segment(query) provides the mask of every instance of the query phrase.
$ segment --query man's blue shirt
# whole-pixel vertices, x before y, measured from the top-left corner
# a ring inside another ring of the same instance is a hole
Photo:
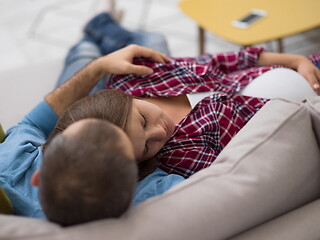
[[[45,142],[48,136],[55,126],[58,116],[46,102],[42,101],[28,114],[24,118],[19,124],[9,129],[4,142],[0,146],[0,185],[4,190],[13,204],[15,212],[18,215],[40,218],[46,218],[41,208],[38,197],[38,188],[32,186],[30,182],[32,174],[39,169],[42,159],[42,146]],[[138,183],[135,195],[133,201],[133,206],[149,198],[159,195],[163,193],[176,184],[184,180],[180,175],[168,174],[158,168],[157,170]]]
[[[7,131],[7,134],[4,142],[0,144],[0,187],[2,187],[8,196],[12,203],[16,214],[20,215],[40,218],[44,218],[44,215],[41,209],[38,198],[38,189],[32,186],[30,182],[31,177],[36,170],[39,169],[42,158],[42,145],[46,140],[49,134],[54,127],[58,117],[45,101],[42,101],[18,124]]]
[[[162,194],[168,190],[172,187],[183,181],[184,179],[182,176],[174,174],[169,174],[158,168],[155,171],[139,182],[138,182],[135,194],[132,205],[135,205],[145,200]]]

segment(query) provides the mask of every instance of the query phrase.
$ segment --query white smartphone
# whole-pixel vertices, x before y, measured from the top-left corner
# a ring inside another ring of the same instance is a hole
[[[252,9],[249,13],[240,19],[232,21],[232,25],[235,27],[242,28],[244,29],[249,27],[250,26],[254,23],[263,18],[267,16],[267,15],[266,11],[256,9]]]

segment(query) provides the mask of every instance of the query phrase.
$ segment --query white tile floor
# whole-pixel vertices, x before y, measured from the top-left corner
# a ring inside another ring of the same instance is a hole
[[[20,68],[27,69],[30,65],[34,66],[49,61],[62,62],[68,48],[80,38],[82,27],[87,20],[100,11],[102,6],[106,0],[25,0],[0,0],[0,76],[6,76]],[[124,10],[124,16],[122,24],[129,29],[141,29],[162,32],[167,38],[171,52],[173,56],[196,56],[198,52],[197,43],[197,29],[196,24],[179,10],[177,3],[181,0],[116,0],[118,8]],[[38,82],[32,81],[34,72],[27,70],[28,74],[22,79],[14,81],[9,77],[0,79],[1,88],[0,109],[0,121],[6,129],[17,122],[28,110],[52,88],[54,80]],[[301,34],[284,39],[285,52],[296,53],[306,55],[320,50],[320,28]],[[207,32],[207,52],[220,52],[240,49],[239,47]],[[275,50],[274,42],[263,45],[269,50]],[[35,88],[39,85],[43,86]]]

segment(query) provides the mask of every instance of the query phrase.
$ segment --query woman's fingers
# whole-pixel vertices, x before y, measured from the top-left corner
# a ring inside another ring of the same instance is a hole
[[[315,73],[316,79],[316,83],[314,84],[314,88],[318,90],[319,92],[320,90],[320,70],[317,69]]]
[[[309,73],[311,74],[307,74],[303,75],[305,79],[306,79],[313,90],[318,94],[319,86],[318,82],[315,76],[316,75]]]
[[[319,96],[320,94],[320,70],[316,69],[315,74],[315,78],[313,84],[313,88]]]
[[[299,65],[298,66],[297,70],[309,83],[313,90],[314,89],[318,94],[320,90],[320,70],[315,66],[314,66],[312,62],[308,60],[304,60],[306,61],[301,61]]]

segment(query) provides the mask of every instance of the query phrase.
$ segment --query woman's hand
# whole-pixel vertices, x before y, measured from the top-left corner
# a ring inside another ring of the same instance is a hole
[[[320,71],[310,60],[305,57],[301,57],[301,59],[297,61],[295,68],[295,70],[299,72],[305,79],[307,79],[312,88],[318,93],[319,96],[320,92]]]
[[[166,63],[170,61],[168,57],[161,53],[152,49],[136,45],[130,45],[128,46],[98,59],[96,61],[101,68],[107,73],[118,74],[126,74],[145,75],[152,74],[153,70],[148,67],[139,65],[135,65],[132,63],[134,58],[142,57],[151,59],[154,61],[161,63]]]
[[[315,66],[313,64],[309,59],[301,55],[285,54],[280,53],[262,52],[259,57],[258,61],[258,65],[260,66],[277,65],[282,65],[297,71],[298,72],[308,81],[312,88],[316,91],[319,96],[320,92],[320,70]]]

